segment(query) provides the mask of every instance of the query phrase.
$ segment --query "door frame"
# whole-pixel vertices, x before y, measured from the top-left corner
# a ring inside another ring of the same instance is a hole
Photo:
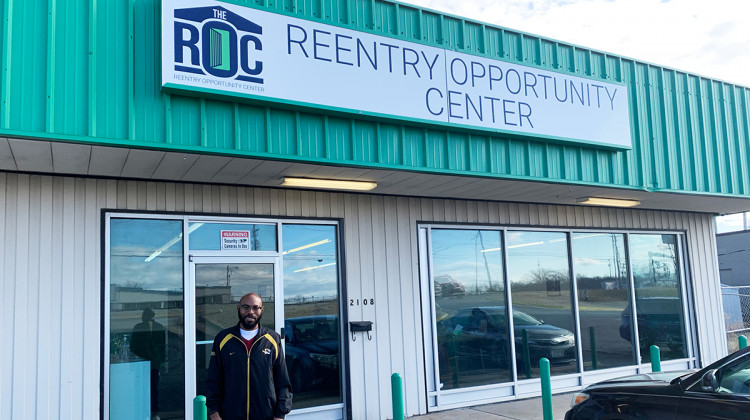
[[[188,256],[186,264],[189,268],[186,272],[184,288],[185,294],[184,320],[185,330],[185,406],[186,419],[193,418],[193,400],[197,395],[196,384],[197,373],[196,364],[197,356],[196,347],[197,343],[195,330],[196,322],[195,312],[196,308],[196,282],[195,271],[196,265],[209,264],[273,264],[274,323],[274,330],[281,335],[280,331],[284,324],[283,305],[282,269],[279,256],[222,256],[214,254],[209,256],[201,255],[197,252],[193,252]],[[282,338],[281,344],[285,351],[285,343]]]

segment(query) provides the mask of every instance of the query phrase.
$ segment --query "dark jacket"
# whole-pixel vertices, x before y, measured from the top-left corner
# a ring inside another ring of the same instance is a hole
[[[248,353],[241,337],[239,325],[220,331],[214,340],[209,365],[206,388],[207,406],[209,415],[217,410],[224,420],[268,420],[274,417],[282,418],[291,410],[292,400],[291,387],[279,335],[274,331],[261,327]]]

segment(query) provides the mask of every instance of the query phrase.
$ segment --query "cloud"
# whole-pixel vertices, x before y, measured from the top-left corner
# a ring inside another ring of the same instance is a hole
[[[750,26],[745,23],[746,0],[721,0],[708,5],[704,0],[682,0],[678,2],[665,2],[661,0],[581,0],[561,1],[547,0],[525,1],[512,0],[501,2],[493,0],[476,0],[460,2],[444,0],[407,0],[412,4],[549,38],[642,61],[750,87],[750,73],[745,70],[750,67]]]

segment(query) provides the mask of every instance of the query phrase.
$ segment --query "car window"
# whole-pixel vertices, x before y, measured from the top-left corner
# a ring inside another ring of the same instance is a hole
[[[746,359],[740,363],[722,368],[719,373],[720,388],[717,392],[737,394],[750,394],[750,359]]]
[[[513,318],[515,326],[526,326],[541,325],[542,323],[541,321],[527,314],[522,312],[514,311]]]

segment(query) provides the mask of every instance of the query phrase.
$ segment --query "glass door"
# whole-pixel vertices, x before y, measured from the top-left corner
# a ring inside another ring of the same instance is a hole
[[[261,323],[264,327],[275,330],[281,325],[282,305],[276,305],[277,300],[278,262],[276,257],[194,257],[190,265],[191,287],[185,287],[195,293],[192,297],[193,307],[185,311],[187,316],[191,316],[192,320],[186,319],[186,326],[195,326],[186,331],[187,342],[186,351],[186,376],[187,380],[186,395],[186,406],[187,418],[192,418],[192,400],[197,395],[205,395],[207,372],[214,337],[222,330],[236,325],[238,321],[237,305],[244,294],[255,293],[262,298],[264,308]]]

